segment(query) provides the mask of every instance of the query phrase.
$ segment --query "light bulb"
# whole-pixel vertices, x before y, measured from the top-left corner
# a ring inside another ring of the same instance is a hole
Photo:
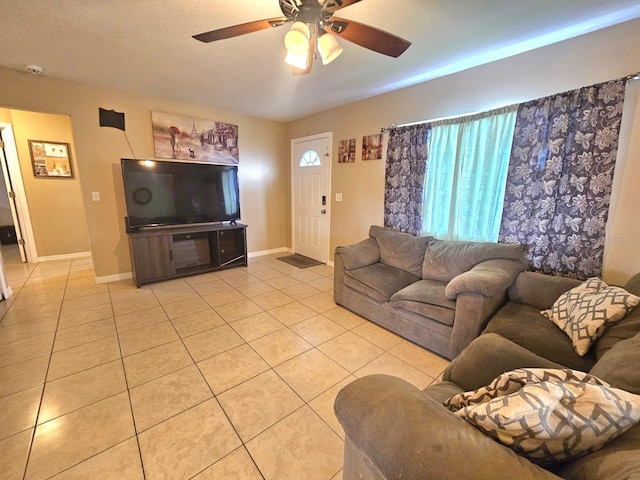
[[[308,53],[306,52],[303,54],[296,54],[289,51],[285,59],[285,62],[294,67],[301,69],[306,69],[308,65],[307,66],[308,57]]]
[[[284,42],[288,52],[300,55],[306,53],[309,49],[310,31],[308,26],[302,22],[295,22],[292,26],[290,30],[285,36]]]
[[[333,35],[326,33],[318,38],[318,50],[321,56],[323,64],[326,65],[330,63],[338,57],[343,51],[343,49]]]

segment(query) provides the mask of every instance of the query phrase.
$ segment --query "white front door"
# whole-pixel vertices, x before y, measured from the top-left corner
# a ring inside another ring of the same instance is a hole
[[[329,254],[330,198],[330,174],[332,137],[330,133],[292,140],[292,214],[293,246],[294,252],[314,259],[323,263],[327,262]]]

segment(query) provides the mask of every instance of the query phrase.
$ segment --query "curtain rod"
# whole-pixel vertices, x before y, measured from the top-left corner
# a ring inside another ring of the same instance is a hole
[[[419,121],[400,124],[391,123],[387,128],[383,127],[380,129],[380,133],[385,133],[393,129],[425,123],[430,122],[430,123],[445,120],[475,115],[482,112],[473,112],[466,114],[460,115],[456,115],[430,120]],[[640,72],[636,73],[620,78],[620,80],[630,81],[628,80],[640,80]],[[507,106],[499,107],[496,109],[502,108],[509,107]]]

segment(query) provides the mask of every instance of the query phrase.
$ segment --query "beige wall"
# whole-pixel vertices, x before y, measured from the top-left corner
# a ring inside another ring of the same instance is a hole
[[[126,132],[137,158],[154,158],[150,111],[154,110],[227,122],[239,125],[240,179],[242,221],[248,225],[248,244],[250,253],[286,247],[289,241],[286,235],[288,219],[284,213],[287,209],[288,167],[287,146],[284,134],[284,124],[230,112],[170,101],[160,98],[103,88],[42,76],[36,76],[0,67],[0,105],[11,108],[69,115],[71,120],[76,157],[95,268],[97,277],[111,277],[128,273],[131,269],[128,241],[124,228],[125,206],[119,159],[132,156],[122,131],[111,128],[100,128],[98,121],[98,107],[124,112],[126,117]],[[92,201],[90,192],[100,192],[100,202]]]
[[[453,75],[375,97],[284,124],[148,96],[102,88],[0,68],[0,105],[19,109],[57,113],[70,115],[89,233],[97,276],[102,277],[129,272],[131,267],[123,221],[125,207],[118,161],[122,157],[131,157],[131,152],[121,131],[98,127],[98,107],[125,112],[128,137],[138,158],[153,158],[150,112],[156,110],[223,121],[240,125],[240,181],[243,221],[249,225],[249,249],[252,253],[291,245],[290,204],[290,139],[331,131],[334,139],[333,159],[337,158],[337,141],[356,137],[358,144],[357,161],[353,164],[332,164],[332,215],[330,249],[363,239],[370,224],[382,224],[383,218],[384,161],[362,162],[360,158],[361,138],[393,123],[400,124],[474,112],[523,101],[623,76],[640,70],[640,19],[624,24]],[[620,283],[640,269],[640,257],[635,254],[640,235],[634,187],[640,175],[639,102],[640,89],[632,85],[628,93],[618,169],[616,174],[605,258],[605,280]],[[92,191],[100,191],[101,202],[91,202]],[[343,193],[343,203],[334,202],[337,192]]]
[[[70,117],[66,115],[47,114],[15,110],[11,110],[11,120],[22,176],[38,257],[83,253],[89,252],[90,248],[87,224],[74,148]],[[28,140],[56,141],[70,144],[72,167],[74,178],[34,178]]]
[[[385,163],[381,161],[361,161],[362,136],[380,132],[381,127],[471,113],[533,99],[608,80],[622,77],[640,70],[640,19],[483,66],[334,109],[287,123],[287,137],[295,138],[327,131],[333,132],[331,251],[337,246],[365,239],[370,224],[383,224],[383,212]],[[638,221],[637,192],[640,175],[640,112],[637,101],[640,91],[635,80],[628,92],[625,108],[624,131],[615,183],[608,237],[615,240],[606,244],[604,280],[614,283],[624,282],[634,273],[640,272],[640,256],[636,254],[640,240],[640,225]],[[337,164],[337,141],[351,138],[357,138],[356,162],[351,164]],[[335,203],[335,193],[343,193],[343,203]]]

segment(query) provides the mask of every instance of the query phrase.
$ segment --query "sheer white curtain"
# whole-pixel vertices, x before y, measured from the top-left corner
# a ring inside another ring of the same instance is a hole
[[[432,123],[429,147],[429,158],[425,178],[422,234],[444,239],[484,241],[497,241],[502,213],[507,173],[517,110],[517,105],[474,115]]]

